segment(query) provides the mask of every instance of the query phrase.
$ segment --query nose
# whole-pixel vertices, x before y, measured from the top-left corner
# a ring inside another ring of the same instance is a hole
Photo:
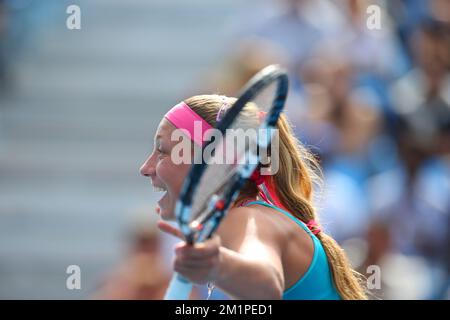
[[[142,165],[140,168],[140,174],[143,176],[149,177],[155,174],[155,170],[154,159],[153,155],[150,155]]]

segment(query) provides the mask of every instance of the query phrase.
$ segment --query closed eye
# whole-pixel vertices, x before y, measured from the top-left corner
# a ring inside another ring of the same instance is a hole
[[[156,150],[158,154],[158,158],[160,159],[164,157],[166,154],[166,152],[160,148],[157,148]]]

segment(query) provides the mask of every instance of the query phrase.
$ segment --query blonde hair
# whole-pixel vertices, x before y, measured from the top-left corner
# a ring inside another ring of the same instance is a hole
[[[277,124],[279,132],[279,169],[272,177],[275,183],[277,195],[284,207],[297,218],[305,223],[313,219],[318,222],[312,202],[313,196],[313,187],[315,182],[320,181],[320,177],[317,172],[320,172],[319,166],[316,160],[296,138],[286,117],[282,114]],[[366,293],[362,285],[362,276],[352,268],[344,251],[333,238],[322,231],[316,235],[320,241],[326,253],[335,286],[341,298],[346,300],[367,299]],[[215,127],[217,113],[224,103],[232,104],[236,99],[217,95],[198,95],[185,100],[186,104],[211,125]],[[249,181],[240,193],[238,200],[258,195],[258,190],[255,182]],[[246,105],[245,109],[254,109],[255,105]]]

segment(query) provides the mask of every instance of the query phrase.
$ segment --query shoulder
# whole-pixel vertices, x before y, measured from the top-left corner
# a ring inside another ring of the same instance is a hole
[[[220,226],[218,232],[223,246],[233,251],[254,254],[263,256],[269,252],[272,262],[278,261],[282,267],[287,287],[293,285],[307,270],[312,260],[314,252],[314,245],[313,240],[309,234],[293,219],[273,208],[257,204],[248,206],[230,209]]]
[[[244,207],[236,207],[229,210],[219,228],[218,233],[221,237],[223,245],[231,249],[235,249],[245,240],[251,240],[255,239],[259,241],[264,242],[275,248],[281,252],[286,246],[288,240],[292,240],[296,238],[300,232],[301,228],[291,219],[274,209],[256,204]]]
[[[244,207],[235,207],[230,209],[220,225],[217,233],[220,235],[223,245],[233,250],[237,250],[244,241],[248,241],[257,240],[268,243],[272,246],[281,247],[282,245],[282,239],[278,236],[278,232],[274,232],[272,217],[265,211],[263,212],[259,206],[248,206]]]

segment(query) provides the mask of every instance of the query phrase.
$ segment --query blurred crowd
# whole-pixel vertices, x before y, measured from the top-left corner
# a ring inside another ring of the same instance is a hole
[[[5,46],[6,36],[6,7],[5,2],[4,0],[0,0],[0,92],[2,91],[4,86],[5,86],[6,80],[6,56],[5,58],[6,52]]]
[[[267,2],[246,12],[227,59],[223,66],[208,79],[207,90],[233,95],[260,68],[273,62],[285,66],[291,74],[291,91],[286,110],[298,137],[321,161],[324,177],[324,186],[316,201],[324,227],[345,247],[353,263],[363,275],[371,277],[369,265],[379,266],[381,271],[381,285],[373,290],[373,298],[389,299],[410,298],[415,299],[450,298],[450,40],[450,0],[406,0],[384,1],[349,0],[285,0]],[[371,4],[379,10],[379,29],[369,27],[368,21],[372,16]]]
[[[381,273],[381,285],[373,290],[373,299],[450,299],[450,4],[449,0],[273,0],[269,1],[249,1],[248,10],[237,15],[234,25],[239,26],[228,46],[227,56],[218,63],[218,69],[209,74],[193,93],[218,92],[233,96],[251,76],[268,64],[277,63],[286,67],[290,74],[291,86],[286,112],[298,137],[320,160],[323,169],[324,185],[317,194],[317,207],[324,227],[347,251],[354,266],[366,277],[371,278],[370,266],[379,266]],[[96,298],[162,298],[170,276],[165,265],[155,263],[164,260],[158,231],[138,228],[133,238],[129,256],[100,286]],[[6,85],[5,5],[8,1],[0,0],[0,92]],[[367,22],[371,14],[366,10],[371,4],[380,9],[380,28],[369,28]],[[203,297],[205,293],[199,291],[196,296]]]
[[[191,93],[216,92],[233,96],[251,76],[268,64],[279,63],[290,72],[291,88],[286,111],[298,137],[319,159],[322,165],[324,182],[316,200],[322,223],[327,231],[345,248],[353,264],[371,283],[371,299],[450,299],[450,293],[450,0],[417,0],[375,1],[356,0],[285,0],[251,3],[252,7],[238,18],[239,29],[234,36],[227,56],[220,67]],[[366,23],[370,15],[366,9],[374,3],[380,10],[380,29],[370,29]],[[205,292],[199,292],[199,297],[204,297]],[[216,297],[225,298],[219,292]]]
[[[0,98],[7,96],[14,90],[16,90],[16,77],[14,65],[29,49],[28,45],[34,41],[33,37],[40,27],[53,19],[52,15],[57,11],[58,3],[50,0],[43,1],[29,0],[0,0]]]

